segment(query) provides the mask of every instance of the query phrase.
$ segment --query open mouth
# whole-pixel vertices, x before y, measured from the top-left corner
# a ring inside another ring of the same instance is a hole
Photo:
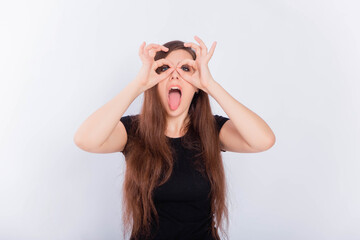
[[[181,102],[181,98],[182,94],[181,90],[177,87],[173,87],[169,90],[168,97],[168,103],[171,110],[176,110],[179,106]]]

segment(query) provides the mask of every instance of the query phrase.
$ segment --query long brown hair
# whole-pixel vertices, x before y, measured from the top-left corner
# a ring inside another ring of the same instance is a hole
[[[166,121],[166,111],[161,102],[157,89],[157,85],[145,91],[141,113],[135,118],[132,126],[136,127],[132,136],[128,135],[128,142],[124,154],[126,161],[126,168],[123,186],[123,213],[124,235],[131,229],[131,239],[137,239],[141,236],[149,237],[151,230],[151,226],[154,216],[157,223],[159,223],[158,216],[152,197],[154,188],[164,183],[170,178],[173,166],[172,151],[168,140],[165,135]],[[220,240],[217,229],[221,230],[222,234],[227,238],[223,223],[226,219],[226,232],[229,224],[227,202],[227,189],[224,169],[221,154],[219,136],[207,93],[199,89],[192,99],[184,128],[187,132],[184,137],[184,147],[197,150],[198,154],[194,166],[200,172],[207,175],[211,186],[209,196],[211,200],[212,234],[214,238]],[[164,58],[172,51],[182,49],[190,53],[195,61],[197,54],[189,47],[185,47],[183,41],[175,40],[162,45],[170,49],[166,52],[158,51],[153,60]]]

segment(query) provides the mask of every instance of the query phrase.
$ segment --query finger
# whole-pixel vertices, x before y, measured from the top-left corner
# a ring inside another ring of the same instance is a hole
[[[164,58],[160,59],[154,62],[154,69],[158,69],[156,68],[160,67],[164,65],[168,65],[170,68],[174,68],[173,64],[168,60]]]
[[[196,62],[194,60],[188,59],[184,59],[178,63],[177,68],[181,68],[184,64],[185,66],[185,64],[190,66],[194,68],[195,70],[196,68]]]
[[[174,70],[175,72],[175,68],[171,67],[170,69],[166,70],[166,72],[161,72],[158,79],[159,79],[159,82],[164,80],[165,79],[166,79],[171,75]]]
[[[180,64],[179,63],[177,67],[178,69],[183,67],[184,65],[189,67],[193,70],[195,70],[193,71],[197,70],[197,66],[196,61],[189,59],[185,59],[181,61]]]
[[[153,63],[152,70],[158,73],[159,74],[164,75],[165,72],[170,74],[171,73],[175,70],[175,68],[172,63],[168,61],[169,60],[163,58],[158,60]],[[162,71],[161,67],[165,66],[165,65],[169,66],[169,69]]]
[[[144,47],[146,44],[145,40],[140,46],[139,51],[139,56],[143,55],[144,49]]]
[[[148,44],[145,49],[146,50],[148,50],[152,48],[157,48],[164,47],[164,46],[157,44],[155,44],[151,43],[153,44]]]
[[[197,57],[200,57],[201,55],[201,50],[199,46],[194,43],[190,42],[186,43],[183,45],[186,47],[190,47],[194,49],[195,49]]]
[[[169,69],[165,72],[164,77],[165,78],[166,78],[170,75],[171,75],[174,70],[175,72],[175,67],[174,69],[173,67]]]
[[[177,66],[176,69],[179,73],[180,72],[188,73],[192,74],[197,70],[197,66],[195,61],[193,60],[187,59],[182,60]],[[184,70],[183,67],[188,69],[189,70]]]
[[[151,49],[145,52],[145,54],[151,57],[152,59],[156,54],[156,52],[163,50],[159,48],[151,48]]]
[[[209,52],[209,57],[208,59],[209,61],[212,56],[214,52],[215,48],[217,44],[216,40],[212,45]]]
[[[146,46],[145,51],[149,51],[151,49],[159,49],[164,51],[168,51],[169,49],[167,47],[157,44],[150,44]]]
[[[184,73],[180,71],[179,73],[182,79],[189,83],[190,84],[194,85],[193,84],[191,80],[191,77],[189,75],[185,74]]]
[[[178,69],[180,68],[176,68],[177,73],[183,78],[184,78],[183,73],[183,72]]]
[[[160,46],[155,46],[149,50],[149,54],[152,58],[155,57],[156,53],[160,51],[162,51],[167,52],[169,49],[163,46],[159,45]]]
[[[201,47],[203,52],[201,52],[205,55],[206,55],[208,50],[206,46],[202,40],[197,36],[194,37],[196,41],[200,44]]]
[[[153,58],[155,57],[156,53],[155,49],[151,49],[147,52],[150,57]]]

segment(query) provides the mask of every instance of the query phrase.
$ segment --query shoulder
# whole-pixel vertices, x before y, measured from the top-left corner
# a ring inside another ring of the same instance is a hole
[[[231,120],[227,117],[225,117],[220,115],[214,114],[216,115],[213,115],[217,128],[218,132],[219,130],[219,133],[222,127],[226,122],[226,121]]]
[[[124,123],[125,124],[131,124],[137,121],[139,117],[139,114],[135,114],[137,115],[126,115],[121,117],[120,121]]]
[[[122,116],[120,120],[123,121],[130,121],[130,122],[136,119],[138,119],[139,115],[140,114],[135,114],[133,115],[126,115]]]
[[[138,124],[139,114],[134,114],[136,115],[126,115],[122,117],[121,118],[120,120],[123,124],[128,134],[130,134],[130,131],[135,128]]]

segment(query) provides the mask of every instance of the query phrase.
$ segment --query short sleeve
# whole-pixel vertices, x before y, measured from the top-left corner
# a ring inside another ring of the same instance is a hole
[[[214,115],[214,116],[217,126],[218,133],[220,133],[220,131],[222,127],[225,123],[226,121],[230,120],[229,118],[218,115]],[[226,152],[226,151],[221,149],[222,152]]]
[[[129,134],[132,122],[132,116],[126,115],[128,116],[125,116],[121,117],[120,121],[122,122],[126,130],[127,134]]]
[[[230,120],[229,118],[217,115],[214,115],[215,120],[216,120],[218,132],[220,133],[220,131],[222,127],[225,123],[226,121]]]
[[[120,118],[120,120],[123,124],[126,130],[128,138],[127,141],[131,141],[130,140],[133,135],[133,130],[134,130],[133,126],[135,122],[134,120],[137,115],[128,115]],[[126,144],[122,152],[124,155],[126,152],[126,150],[127,144]]]

